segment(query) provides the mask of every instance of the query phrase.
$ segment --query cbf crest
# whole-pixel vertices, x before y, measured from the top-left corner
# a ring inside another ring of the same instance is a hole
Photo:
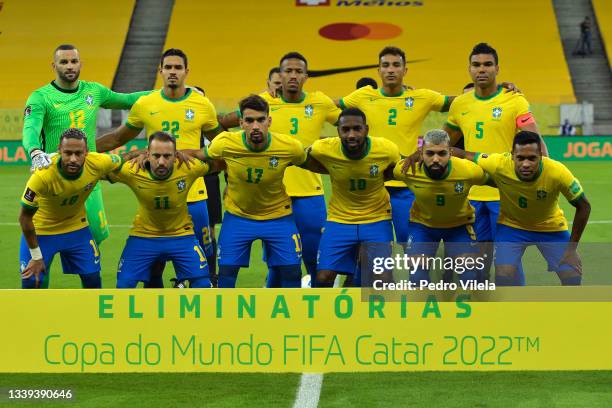
[[[189,121],[190,121],[194,120],[195,116],[195,112],[190,108],[187,108],[185,112],[185,119]]]
[[[543,190],[537,190],[536,194],[537,200],[545,200],[547,197],[547,191]]]
[[[85,103],[86,102],[88,106],[93,106],[94,100],[93,96],[90,94],[88,94],[85,99]]]
[[[276,156],[271,156],[269,160],[269,168],[277,168],[279,164],[279,158]]]
[[[492,111],[492,115],[493,119],[497,120],[501,119],[502,112],[502,108],[500,107],[494,107]]]
[[[375,164],[374,164],[370,166],[370,177],[376,177],[379,173],[379,166]]]
[[[306,105],[304,109],[304,113],[306,118],[312,118],[314,113],[314,109],[312,105],[308,104],[309,105]]]
[[[180,192],[184,191],[186,187],[186,183],[185,179],[180,179],[182,180],[177,181],[176,185],[177,183],[178,192]]]
[[[456,182],[454,185],[454,191],[457,193],[463,193],[464,189],[464,183],[462,182]]]
[[[406,98],[405,99],[405,108],[409,110],[410,110],[413,108],[414,104],[414,98],[412,97],[408,97]]]

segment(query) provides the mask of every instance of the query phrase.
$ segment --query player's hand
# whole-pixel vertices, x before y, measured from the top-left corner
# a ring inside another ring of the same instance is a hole
[[[28,264],[25,269],[21,273],[21,279],[27,279],[34,275],[36,284],[35,286],[37,289],[40,285],[40,275],[45,272],[45,268],[44,259],[38,260],[30,260]]]
[[[132,169],[136,166],[137,171],[144,170],[146,170],[146,164],[148,157],[146,153],[147,152],[142,152],[135,157],[129,160],[129,164],[131,169]]]
[[[189,169],[191,168],[191,164],[195,159],[195,157],[188,151],[182,150],[178,150],[176,156],[178,160],[178,166],[176,167],[180,168],[183,164]]]
[[[521,93],[521,91],[514,83],[510,82],[502,82],[502,87],[508,91],[514,93]]]
[[[409,156],[403,159],[403,165],[401,171],[403,174],[407,174],[408,169],[411,169],[412,175],[414,175],[416,171],[416,166],[418,163],[419,167],[422,162],[422,158],[420,150],[418,150]]]
[[[48,168],[51,164],[52,156],[46,153],[39,149],[33,149],[30,153],[30,157],[32,162],[31,171],[33,172],[38,169]]]
[[[568,248],[565,252],[563,257],[560,262],[560,264],[565,264],[571,266],[575,271],[581,275],[583,272],[581,259],[577,252],[575,248]]]

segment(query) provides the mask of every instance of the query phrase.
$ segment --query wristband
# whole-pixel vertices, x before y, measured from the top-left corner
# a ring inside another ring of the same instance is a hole
[[[30,253],[32,261],[33,260],[42,260],[43,258],[42,253],[39,246],[35,248],[29,248]]]

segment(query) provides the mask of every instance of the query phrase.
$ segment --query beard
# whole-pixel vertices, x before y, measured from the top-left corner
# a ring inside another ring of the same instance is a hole
[[[436,165],[438,166],[432,167],[425,166],[428,173],[431,177],[435,179],[439,179],[443,177],[447,170],[448,165],[446,166]]]
[[[69,78],[66,74],[62,72],[58,72],[58,76],[59,76],[61,80],[67,83],[72,83],[76,82],[79,78],[80,74],[80,70],[73,72],[74,77],[73,78]]]

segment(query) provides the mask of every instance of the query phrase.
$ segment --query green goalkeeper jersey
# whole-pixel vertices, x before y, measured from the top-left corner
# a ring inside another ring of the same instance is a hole
[[[34,91],[28,99],[24,113],[23,145],[28,154],[33,148],[38,148],[48,153],[57,151],[61,134],[68,128],[80,128],[87,134],[88,147],[90,151],[96,152],[96,129],[97,115],[100,108],[129,110],[139,97],[150,93],[150,91],[137,92],[128,94],[117,93],[98,83],[80,80],[77,88],[73,90],[61,89],[54,81]]]

